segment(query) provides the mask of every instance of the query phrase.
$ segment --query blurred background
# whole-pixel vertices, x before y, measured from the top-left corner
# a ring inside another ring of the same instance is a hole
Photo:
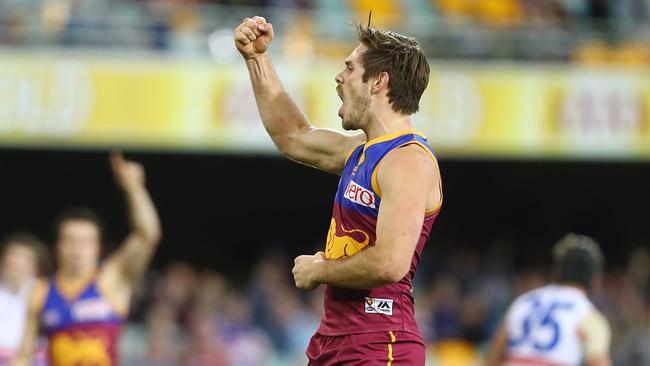
[[[260,123],[245,67],[233,46],[232,30],[245,16],[262,15],[274,24],[277,36],[271,49],[281,77],[290,93],[314,125],[340,128],[334,77],[357,42],[352,23],[366,23],[369,9],[373,10],[373,24],[417,37],[431,60],[432,76],[414,124],[426,133],[439,158],[444,181],[445,203],[424,253],[416,281],[417,317],[428,346],[430,365],[480,365],[489,339],[512,298],[549,280],[550,247],[569,230],[589,235],[600,241],[607,259],[606,277],[593,298],[613,326],[613,356],[616,366],[650,365],[650,0],[228,0],[0,0],[0,234],[27,229],[50,241],[52,220],[63,207],[86,204],[103,214],[108,230],[105,252],[109,253],[127,232],[125,208],[109,171],[107,151],[118,146],[146,165],[149,188],[162,216],[164,238],[151,270],[140,287],[123,338],[122,365],[305,365],[304,351],[322,312],[322,291],[295,291],[290,274],[293,257],[323,248],[338,178],[281,159]]]

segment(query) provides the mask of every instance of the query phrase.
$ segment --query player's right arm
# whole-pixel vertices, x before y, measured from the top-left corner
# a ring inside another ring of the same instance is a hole
[[[605,317],[599,311],[594,311],[582,320],[579,325],[579,334],[583,342],[585,366],[612,366],[609,351],[611,339],[611,331],[608,323]]]
[[[344,166],[346,158],[355,147],[365,142],[365,135],[360,133],[350,136],[334,130],[314,127],[306,119],[288,95],[278,77],[267,50],[274,37],[272,24],[267,22],[263,17],[245,18],[241,24],[234,30],[235,45],[244,58],[248,69],[256,100],[258,109],[265,128],[281,153],[293,160],[331,173],[340,174]]]
[[[43,305],[47,291],[47,280],[40,280],[34,288],[30,296],[29,307],[27,313],[26,323],[21,344],[15,357],[10,364],[10,366],[32,366],[32,357],[36,348],[38,339],[39,319],[39,315]]]

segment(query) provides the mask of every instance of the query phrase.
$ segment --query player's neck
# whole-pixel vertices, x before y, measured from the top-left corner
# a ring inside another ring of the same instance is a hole
[[[62,281],[70,283],[86,281],[91,277],[95,275],[96,268],[83,269],[83,270],[71,268],[61,268],[57,273],[57,278]]]
[[[413,129],[410,116],[396,113],[392,112],[378,114],[371,116],[365,128],[363,129],[367,137],[368,141],[382,136]]]

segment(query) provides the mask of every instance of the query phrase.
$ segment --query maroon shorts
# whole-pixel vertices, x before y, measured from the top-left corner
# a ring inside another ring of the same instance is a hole
[[[309,360],[308,366],[352,366],[356,365],[385,366],[425,366],[425,347],[421,337],[415,334],[404,332],[395,331],[393,332],[382,332],[366,333],[338,336],[327,336],[317,333],[312,337],[307,350]]]

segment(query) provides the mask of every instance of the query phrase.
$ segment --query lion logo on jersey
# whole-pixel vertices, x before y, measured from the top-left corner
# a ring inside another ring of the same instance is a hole
[[[348,230],[341,226],[340,229],[348,235],[341,236],[337,235],[337,224],[335,218],[332,218],[329,230],[327,237],[327,241],[325,253],[326,259],[337,259],[351,256],[359,252],[369,244],[370,238],[368,234],[361,230],[356,229]],[[363,238],[361,242],[354,237]]]
[[[51,364],[55,366],[75,366],[79,365],[100,366],[112,366],[112,362],[107,350],[106,344],[102,339],[96,338],[80,338],[76,339],[64,333],[53,336],[51,343]]]

